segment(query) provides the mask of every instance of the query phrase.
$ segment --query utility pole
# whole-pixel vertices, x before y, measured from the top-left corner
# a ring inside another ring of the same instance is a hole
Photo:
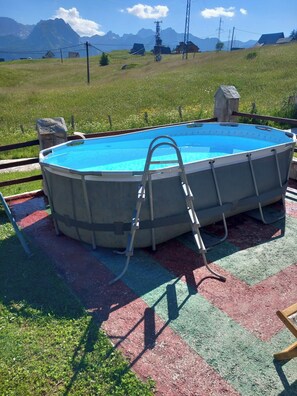
[[[228,50],[230,50],[230,38],[231,32],[229,28],[228,37]]]
[[[233,27],[232,36],[231,40],[231,44],[230,51],[232,51],[233,47],[234,35],[235,27]]]
[[[219,21],[218,36],[218,42],[222,41],[220,40],[221,34],[222,27],[221,29],[222,22],[222,19],[221,16]]]
[[[87,65],[87,83],[90,84],[90,71],[89,56],[89,45],[88,41],[84,44],[86,45],[86,49]]]
[[[190,18],[191,0],[187,0],[186,13],[185,24],[184,39],[183,54],[182,59],[188,59],[188,50],[189,34]]]

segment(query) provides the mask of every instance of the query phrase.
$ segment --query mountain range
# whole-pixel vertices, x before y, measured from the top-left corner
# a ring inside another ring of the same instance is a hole
[[[85,42],[92,44],[91,51],[91,55],[98,54],[98,51],[109,52],[115,50],[130,50],[134,43],[142,43],[147,51],[152,50],[155,44],[155,32],[150,29],[142,29],[136,34],[126,34],[120,36],[110,31],[103,36],[95,35],[91,37],[81,37],[62,19],[58,19],[42,20],[35,25],[23,25],[10,18],[4,17],[0,17],[0,58],[7,60],[26,58],[40,58],[50,51],[56,56],[60,58],[62,51],[67,56],[67,52],[74,51],[80,53],[81,56],[85,56]],[[173,50],[184,38],[184,33],[177,33],[173,28],[167,28],[161,31],[161,38],[164,45],[169,47]],[[200,48],[200,51],[211,51],[215,50],[218,38],[210,38],[202,39],[190,34],[188,39]],[[240,42],[236,41],[236,47],[245,48],[251,47],[256,43],[253,39],[247,42]],[[230,43],[225,41],[224,48],[229,49]]]

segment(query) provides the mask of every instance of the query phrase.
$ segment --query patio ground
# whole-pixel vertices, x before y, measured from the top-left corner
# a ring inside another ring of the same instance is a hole
[[[297,251],[296,246],[297,224],[297,183],[291,181],[286,197],[287,217],[271,225],[266,225],[244,214],[228,219],[229,235],[227,241],[213,248],[206,256],[212,267],[227,278],[225,284],[210,276],[196,250],[190,233],[160,245],[155,253],[148,249],[136,250],[126,274],[122,280],[111,286],[107,283],[119,273],[125,262],[125,256],[117,255],[110,249],[98,248],[94,250],[89,246],[63,236],[56,236],[43,196],[13,199],[9,203],[15,217],[32,245],[37,244],[53,261],[57,270],[81,300],[86,308],[98,320],[98,326],[104,329],[116,348],[120,349],[130,362],[130,367],[143,379],[150,377],[156,381],[156,395],[179,395],[245,395],[297,395],[297,358],[280,362],[274,361],[273,355],[295,341],[293,336],[276,316],[276,311],[287,307],[297,302]],[[219,225],[208,228],[208,232],[219,234],[221,230]]]

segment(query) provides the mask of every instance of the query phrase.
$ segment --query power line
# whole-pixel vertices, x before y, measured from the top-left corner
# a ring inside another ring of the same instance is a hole
[[[23,50],[2,50],[0,47],[0,51],[1,53],[14,54],[22,54],[30,52],[30,53],[35,54],[41,54],[46,52],[49,51],[49,50],[47,47],[46,49],[34,50],[29,49]],[[69,49],[76,48],[83,46],[85,44],[78,44],[80,45],[76,45],[58,48],[50,49],[52,52],[60,52],[61,50],[65,50]]]
[[[249,33],[250,34],[260,35],[263,33],[252,32],[244,30],[242,30],[237,28],[235,29],[241,32]]]

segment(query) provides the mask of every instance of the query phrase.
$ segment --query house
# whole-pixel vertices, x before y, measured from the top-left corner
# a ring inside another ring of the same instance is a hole
[[[68,51],[68,58],[79,58],[80,56],[79,52],[70,51],[69,53]]]
[[[142,55],[142,57],[145,53],[145,48],[143,44],[138,43],[134,43],[133,47],[130,51],[129,53],[135,55]]]
[[[199,47],[195,45],[192,41],[188,41],[187,46],[187,52],[190,53],[194,53],[199,52]],[[175,50],[175,51],[177,54],[181,54],[181,53],[185,52],[185,47],[186,47],[184,42],[180,42],[177,46]]]
[[[262,34],[260,38],[256,44],[256,46],[271,45],[276,44],[279,39],[283,39],[284,37],[284,33],[282,32],[280,33]]]
[[[48,52],[41,58],[45,59],[54,58],[55,56],[53,52],[49,50],[50,51],[46,51]]]
[[[171,54],[171,51],[170,47],[167,47],[163,45],[159,45],[161,46],[154,46],[153,53],[153,54],[157,55],[158,54]]]

